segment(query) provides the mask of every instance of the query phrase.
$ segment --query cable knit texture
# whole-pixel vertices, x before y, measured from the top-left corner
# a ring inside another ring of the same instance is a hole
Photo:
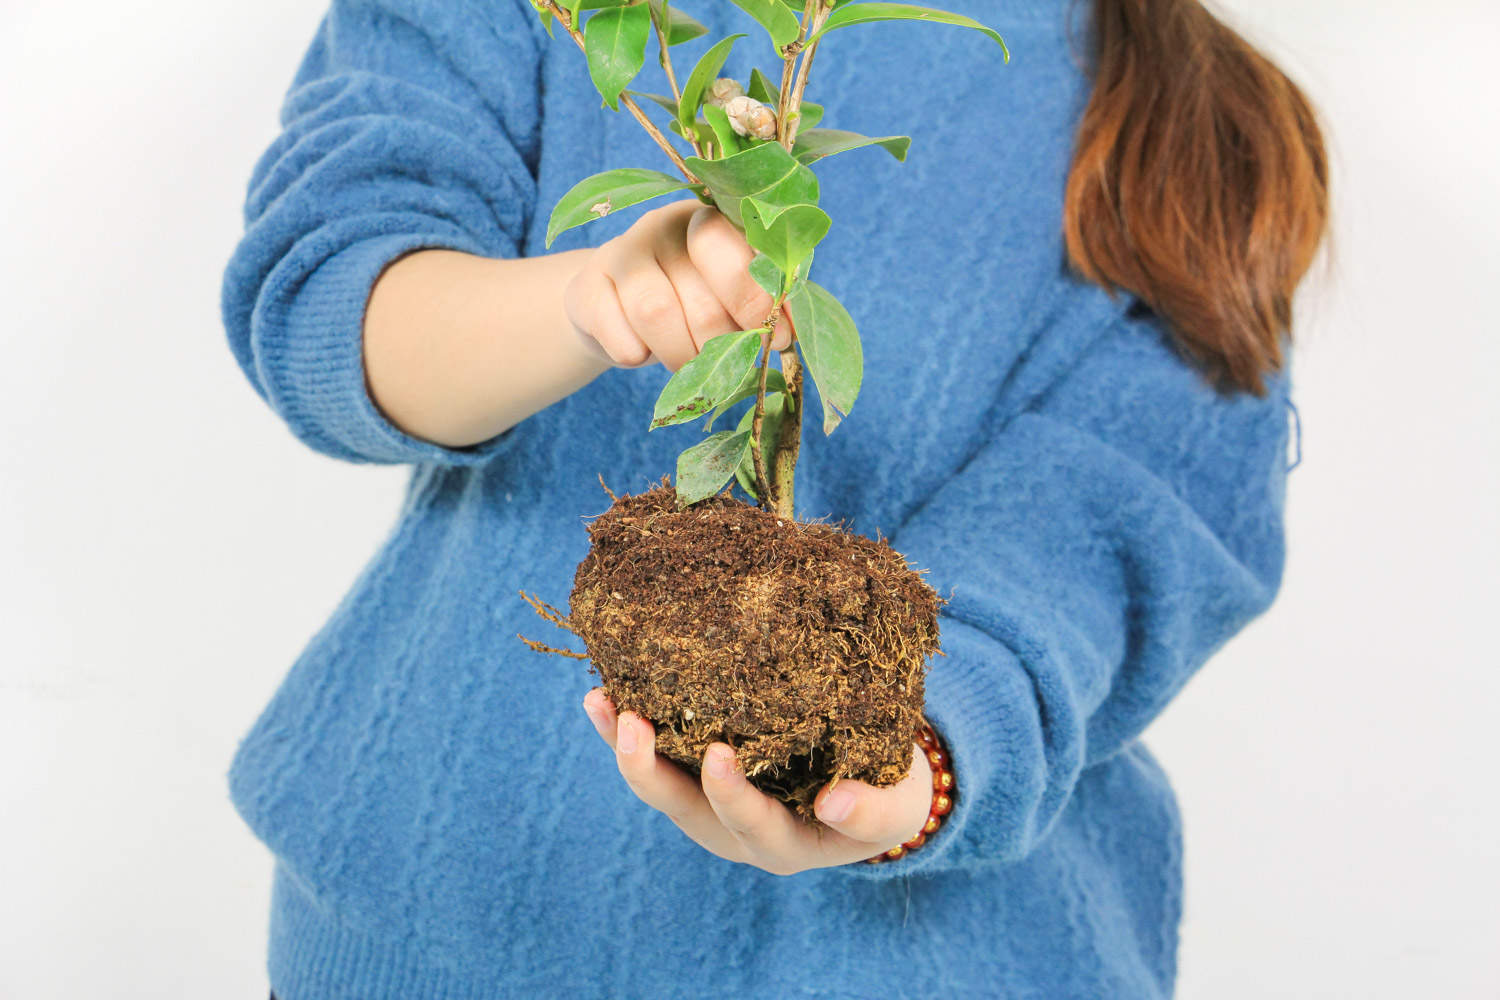
[[[696,437],[692,427],[643,432],[666,369],[619,369],[476,448],[446,449],[402,434],[370,403],[359,338],[368,292],[384,266],[412,248],[443,247],[496,258],[541,253],[550,207],[579,179],[606,168],[669,165],[633,119],[604,109],[574,45],[546,35],[526,0],[335,0],[299,69],[283,108],[283,131],[252,171],[244,235],[227,266],[222,307],[232,349],[254,388],[304,443],[339,460],[412,465],[409,493],[392,532],[241,743],[228,775],[233,805],[276,858],[268,971],[280,1000],[473,1000],[515,997],[1137,998],[1171,995],[1180,908],[1178,820],[1169,786],[1137,737],[1204,660],[1271,602],[1280,578],[1288,381],[1278,375],[1265,398],[1218,396],[1176,356],[1156,319],[1065,271],[1060,226],[1063,183],[1088,84],[1070,45],[1065,0],[943,4],[1000,28],[1014,52],[1009,66],[983,35],[937,25],[890,22],[841,29],[820,50],[808,87],[832,127],[914,137],[905,165],[872,148],[832,156],[817,166],[833,229],[818,251],[813,275],[846,303],[863,332],[867,378],[858,405],[831,438],[809,427],[797,479],[798,516],[842,519],[867,536],[881,531],[950,600],[928,682],[928,714],[952,750],[961,796],[942,832],[905,860],[777,877],[709,855],[630,793],[579,705],[594,680],[581,664],[531,653],[516,632],[581,649],[532,615],[519,589],[563,605],[588,542],[583,519],[607,507],[598,476],[619,492],[646,489]],[[684,3],[716,36],[745,30],[724,75],[779,74],[760,29],[731,3]],[[553,251],[598,245],[628,228],[636,210],[564,234]],[[635,89],[667,92],[665,76],[651,57]],[[703,38],[673,51],[687,65],[708,45]]]

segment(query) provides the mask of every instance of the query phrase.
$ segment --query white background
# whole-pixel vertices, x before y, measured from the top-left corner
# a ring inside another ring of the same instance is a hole
[[[227,350],[216,301],[251,165],[275,134],[278,103],[321,13],[321,0],[0,1],[0,724],[0,998],[262,998],[270,858],[230,807],[224,776],[235,747],[306,640],[330,612],[394,516],[404,472],[335,463],[299,446],[250,391]],[[1491,61],[1500,15],[1491,1],[1234,0],[1240,24],[1278,57],[1324,112],[1336,166],[1336,251],[1299,302],[1298,380],[1305,460],[1290,481],[1287,583],[1277,604],[1194,680],[1148,735],[1181,793],[1187,836],[1188,891],[1179,996],[1190,999],[1500,997],[1500,907],[1500,809],[1495,775],[1500,656],[1496,656],[1500,329],[1492,304],[1500,277],[1500,106]]]

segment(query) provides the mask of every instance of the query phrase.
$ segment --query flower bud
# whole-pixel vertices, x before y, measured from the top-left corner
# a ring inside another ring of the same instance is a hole
[[[740,83],[732,78],[719,77],[711,84],[704,100],[705,104],[723,107],[727,101],[734,97],[744,95],[744,90]]]
[[[736,96],[725,102],[724,109],[732,128],[737,134],[767,140],[775,138],[777,130],[775,111],[770,107],[745,96]]]

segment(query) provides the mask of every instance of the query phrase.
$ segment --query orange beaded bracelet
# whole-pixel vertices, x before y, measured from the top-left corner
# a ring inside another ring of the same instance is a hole
[[[898,860],[911,851],[921,847],[931,835],[938,830],[946,816],[952,811],[956,790],[954,774],[949,765],[949,756],[932,726],[924,722],[917,730],[916,740],[926,754],[932,775],[933,795],[928,817],[922,828],[913,838],[874,857],[866,859],[866,863],[879,863],[890,860]]]

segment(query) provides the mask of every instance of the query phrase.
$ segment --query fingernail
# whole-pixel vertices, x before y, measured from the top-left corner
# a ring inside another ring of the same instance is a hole
[[[732,751],[719,750],[711,754],[708,761],[708,766],[711,774],[715,779],[722,780],[728,779],[733,772],[734,756]]]
[[[821,806],[818,810],[819,817],[828,823],[837,823],[846,819],[852,811],[855,804],[855,794],[851,789],[844,787],[835,787],[825,797]]]
[[[627,719],[622,715],[619,720],[619,727],[617,735],[617,748],[621,753],[630,754],[636,751],[638,743],[637,735],[632,721]]]
[[[589,698],[586,697],[582,703],[582,706],[590,720],[594,722],[597,726],[603,724],[603,719],[601,714]]]

